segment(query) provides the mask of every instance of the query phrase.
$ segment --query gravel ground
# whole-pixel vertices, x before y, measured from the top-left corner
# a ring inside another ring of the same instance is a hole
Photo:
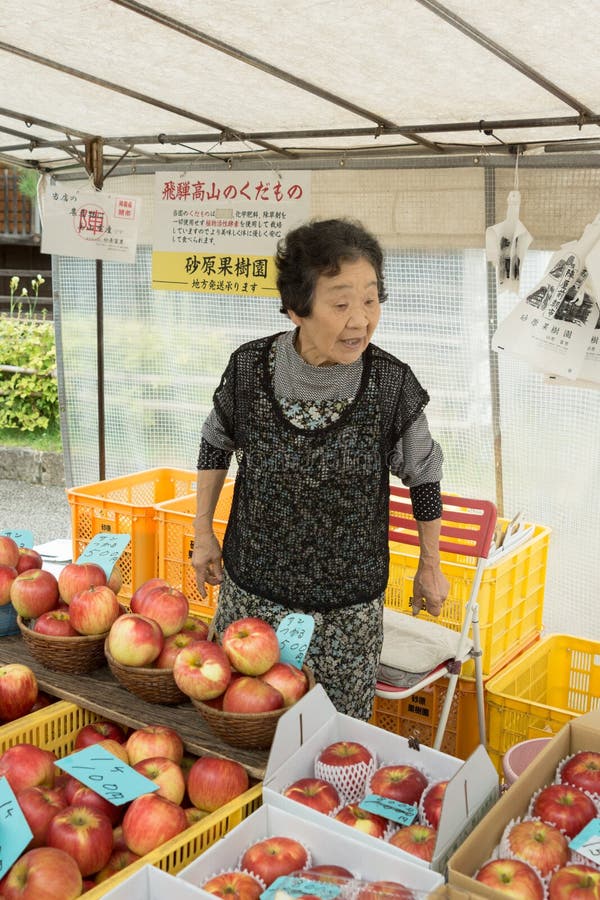
[[[9,529],[27,529],[33,532],[35,545],[59,538],[71,538],[71,523],[70,508],[64,486],[48,486],[0,479],[0,532]]]

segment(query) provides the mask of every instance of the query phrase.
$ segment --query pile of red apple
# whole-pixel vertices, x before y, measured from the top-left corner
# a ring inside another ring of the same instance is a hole
[[[227,712],[247,714],[271,712],[291,706],[307,692],[308,682],[305,672],[293,665],[280,660],[280,648],[276,632],[271,625],[259,618],[247,617],[231,622],[221,635],[221,644],[207,640],[194,642],[180,651],[175,659],[173,673],[176,684],[187,696]]]
[[[56,754],[29,743],[21,743],[6,750],[0,757],[0,776],[6,776],[33,834],[32,841],[0,882],[0,896],[5,900],[38,900],[42,896],[48,900],[70,900],[107,879],[177,835],[208,813],[214,811],[249,789],[249,779],[246,770],[234,760],[186,757],[179,733],[165,726],[149,725],[128,733],[117,723],[99,721],[80,728],[74,742],[74,752],[93,744],[100,744],[158,786],[158,791],[141,795],[124,806],[118,806],[56,767]]]
[[[554,782],[536,791],[530,799],[527,815],[521,819],[511,821],[506,827],[499,843],[492,853],[493,858],[480,868],[474,877],[479,881],[513,897],[521,897],[525,900],[564,900],[569,897],[576,897],[580,900],[598,900],[600,896],[600,866],[569,848],[569,841],[591,821],[600,815],[600,753],[592,751],[580,751],[563,760],[557,768]]]
[[[378,766],[375,754],[359,742],[339,740],[324,748],[315,759],[313,774],[295,781],[283,790],[284,796],[336,819],[362,832],[387,841],[394,846],[427,861],[432,860],[437,838],[437,830],[447,780],[430,780],[418,767],[406,763]],[[400,827],[385,817],[362,808],[360,800],[371,794],[414,806],[417,817],[412,824]]]

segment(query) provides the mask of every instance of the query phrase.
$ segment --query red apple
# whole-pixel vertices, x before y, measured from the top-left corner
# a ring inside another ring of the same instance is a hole
[[[414,823],[405,827],[401,828],[389,838],[389,843],[411,854],[427,861],[432,861],[437,839],[437,830],[425,824]]]
[[[428,783],[427,779],[419,769],[409,764],[398,764],[379,768],[371,778],[370,787],[371,793],[407,804],[418,804],[421,796]]]
[[[135,603],[147,595],[151,591],[157,587],[164,587],[169,588],[170,584],[164,579],[156,577],[143,582],[134,592],[131,598],[130,604]]]
[[[19,573],[18,573],[16,568],[2,564],[0,564],[0,606],[7,605],[10,601],[10,591],[12,584]]]
[[[208,639],[209,627],[202,619],[192,616],[188,616],[181,630],[182,633],[189,634],[198,640],[204,640]]]
[[[563,765],[560,772],[560,780],[590,793],[600,795],[600,752],[587,750],[576,753],[569,758]]]
[[[283,791],[283,795],[327,815],[339,807],[341,802],[339,794],[335,787],[324,779],[313,777],[298,779]]]
[[[128,850],[124,840],[122,824],[120,824],[113,828],[113,852],[120,850]]]
[[[54,787],[56,755],[51,751],[41,749],[33,744],[24,742],[8,748],[0,757],[0,776],[5,776],[15,794],[29,787],[37,786]]]
[[[518,859],[507,859],[499,858],[486,863],[474,876],[477,881],[516,900],[544,900],[544,888],[540,878],[533,868],[523,861]]]
[[[121,609],[115,593],[106,585],[92,586],[74,595],[71,600],[69,610],[71,624],[80,635],[98,635],[106,633],[121,614]]]
[[[66,603],[70,604],[72,598],[81,591],[93,586],[107,585],[107,578],[103,568],[99,565],[94,563],[81,563],[72,562],[64,566],[59,575],[58,582],[58,588],[61,599]]]
[[[14,608],[19,615],[26,619],[36,618],[43,613],[55,608],[58,603],[58,587],[57,580],[51,572],[41,569],[30,569],[18,575],[12,583],[10,591],[10,599]]]
[[[127,764],[130,764],[129,756],[125,746],[118,741],[110,738],[106,738],[96,743],[98,747],[102,747]]]
[[[185,794],[186,786],[185,779],[181,767],[172,760],[166,757],[154,756],[137,762],[133,767],[136,771],[159,786],[158,795],[163,797],[178,805],[182,803]]]
[[[224,694],[222,707],[225,712],[248,713],[262,713],[284,708],[284,699],[280,692],[269,684],[256,677],[248,676],[243,676],[232,681]]]
[[[205,818],[209,813],[192,806],[193,807],[184,807],[184,810],[188,824],[188,826],[195,824]]]
[[[600,870],[590,865],[579,864],[581,865],[568,865],[559,869],[551,876],[548,894],[549,900],[600,900]]]
[[[559,828],[570,838],[574,837],[589,821],[597,815],[595,805],[589,796],[577,788],[566,784],[552,784],[542,789],[535,799],[532,809],[532,816],[537,817]]]
[[[368,811],[355,804],[349,804],[345,806],[336,814],[335,819],[360,831],[378,838],[383,838],[388,824],[387,820],[381,816]]]
[[[19,546],[14,540],[14,539],[7,535],[0,535],[0,565],[11,567],[16,569],[19,559]]]
[[[33,833],[33,837],[29,845],[30,848],[41,846],[46,843],[46,836],[49,824],[56,813],[62,810],[68,805],[62,791],[52,788],[38,786],[23,789],[16,794],[17,801]]]
[[[539,819],[528,819],[513,825],[506,836],[507,847],[511,854],[535,867],[544,877],[557,867],[566,865],[570,855],[567,839],[555,826],[544,822]]]
[[[277,878],[302,869],[307,865],[308,855],[304,846],[297,840],[283,836],[273,836],[252,844],[244,853],[241,859],[240,867],[261,879],[267,887]]]
[[[120,567],[116,563],[110,573],[108,581],[108,586],[117,596],[122,588],[123,582],[122,573]]]
[[[37,699],[32,706],[28,712],[31,713],[46,707],[51,704],[54,703],[56,698],[52,697],[44,692],[42,691],[38,691]]]
[[[194,640],[193,634],[181,631],[165,638],[163,648],[159,656],[156,661],[156,668],[173,669],[175,658],[182,649],[190,645]]]
[[[356,900],[389,900],[415,900],[415,895],[405,886],[400,883],[391,881],[375,881],[369,883],[362,888],[356,896]]]
[[[317,758],[317,762],[327,766],[345,767],[355,765],[360,763],[367,764],[371,763],[373,757],[371,753],[366,747],[359,743],[354,741],[339,741],[331,744],[324,748],[319,754]]]
[[[260,675],[266,672],[280,659],[280,649],[276,633],[270,624],[256,617],[246,617],[230,623],[225,629],[222,635],[221,643],[233,667],[238,671],[246,675]]]
[[[180,631],[189,615],[189,603],[187,597],[178,589],[168,586],[157,586],[141,597],[132,597],[131,604],[131,611],[155,620],[160,626],[164,636],[167,637]]]
[[[314,866],[303,871],[301,877],[324,882],[338,883],[337,879],[354,879],[354,874],[344,867],[331,864],[323,864]]]
[[[87,724],[80,729],[75,737],[74,746],[74,750],[77,751],[106,739],[110,739],[122,743],[126,740],[125,730],[119,724],[109,721],[96,721]]]
[[[439,824],[443,801],[448,781],[444,780],[435,782],[428,785],[421,798],[423,813],[427,823],[437,829]]]
[[[52,636],[77,636],[79,633],[71,624],[68,608],[64,609],[54,609],[44,613],[36,619],[35,623],[32,630],[37,633]]]
[[[19,559],[16,568],[18,573],[21,573],[30,569],[41,569],[43,565],[43,560],[40,554],[33,548],[19,547]]]
[[[249,784],[248,773],[238,761],[208,757],[201,757],[194,762],[189,771],[187,782],[187,789],[190,801],[195,807],[208,812],[213,812],[248,790]]]
[[[246,872],[230,871],[214,876],[201,885],[202,889],[225,900],[258,900],[264,888],[256,879]]]
[[[28,713],[38,696],[38,685],[36,677],[32,670],[26,665],[18,663],[9,663],[0,666],[0,720],[11,721]]]
[[[187,647],[182,649],[176,657],[173,668],[173,677],[180,690],[188,696],[201,701],[208,700],[217,697],[224,692],[231,679],[231,667],[228,659],[223,649],[215,643],[207,641],[194,641]]]
[[[0,896],[5,900],[74,900],[80,896],[82,891],[82,877],[76,861],[64,851],[49,847],[39,847],[28,851],[18,858],[0,883]]]
[[[142,760],[158,756],[169,758],[180,765],[183,757],[184,749],[182,739],[176,731],[166,726],[160,725],[149,725],[132,731],[127,740],[125,746],[129,759],[129,764],[133,766]]]
[[[140,859],[138,855],[130,851],[126,848],[116,849],[114,847],[108,862],[96,875],[94,881],[95,885],[99,884],[126,868],[134,862]]]
[[[277,662],[266,672],[259,677],[278,690],[282,695],[284,699],[284,705],[287,707],[292,705],[304,695],[308,689],[308,679],[303,671],[290,663],[281,662]]]
[[[123,835],[128,849],[142,857],[151,852],[163,843],[179,834],[188,827],[187,820],[184,810],[179,806],[155,793],[150,793],[139,796],[130,803],[123,819]]]
[[[74,858],[83,877],[97,872],[107,864],[112,852],[112,826],[108,817],[101,813],[92,811],[83,806],[70,806],[56,814],[49,824],[47,835],[47,845],[63,850]]]
[[[135,614],[125,614],[118,617],[111,626],[107,640],[110,654],[118,662],[124,665],[142,667],[150,666],[158,658],[164,643],[164,638],[159,625],[154,620]]]
[[[114,804],[88,786],[81,784],[76,789],[69,800],[69,806],[84,807],[92,812],[97,812],[101,813],[107,817],[111,824],[111,828],[117,825],[121,821],[124,811],[122,808]]]

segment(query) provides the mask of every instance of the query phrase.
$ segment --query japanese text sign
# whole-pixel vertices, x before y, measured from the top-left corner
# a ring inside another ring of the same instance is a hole
[[[341,893],[342,883],[337,884],[330,882],[312,880],[298,876],[279,876],[260,896],[260,900],[273,900],[278,892],[282,891],[292,898],[299,898],[304,896],[317,897],[323,900],[332,900]]]
[[[569,843],[569,847],[588,859],[596,865],[598,865],[600,858],[600,818],[593,818]]]
[[[301,668],[314,630],[314,618],[308,614],[298,613],[287,614],[277,627],[277,636],[280,647],[280,660]]]
[[[393,821],[403,826],[411,825],[417,817],[418,811],[416,805],[407,804],[375,794],[370,794],[359,801],[360,808]]]
[[[116,806],[120,806],[144,794],[150,793],[159,789],[157,784],[136,771],[113,754],[96,744],[74,753],[56,762],[57,766],[90,788]]]
[[[33,548],[34,542],[33,534],[30,530],[22,529],[7,529],[0,532],[1,535],[11,537],[18,545],[20,547],[29,549]]]
[[[0,878],[4,876],[17,858],[22,854],[31,839],[33,834],[10,786],[6,778],[1,776],[0,781]]]
[[[103,532],[98,534],[91,540],[77,560],[77,564],[86,563],[94,563],[102,567],[108,579],[116,562],[130,541],[130,535],[107,533]]]

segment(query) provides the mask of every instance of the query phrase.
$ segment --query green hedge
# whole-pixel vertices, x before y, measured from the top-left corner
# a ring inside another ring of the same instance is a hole
[[[42,319],[37,319],[17,308],[12,315],[0,315],[0,428],[11,428],[28,432],[38,432],[58,427],[59,421],[58,390],[56,375],[56,355],[53,323]],[[14,367],[19,371],[11,371],[9,367]]]

